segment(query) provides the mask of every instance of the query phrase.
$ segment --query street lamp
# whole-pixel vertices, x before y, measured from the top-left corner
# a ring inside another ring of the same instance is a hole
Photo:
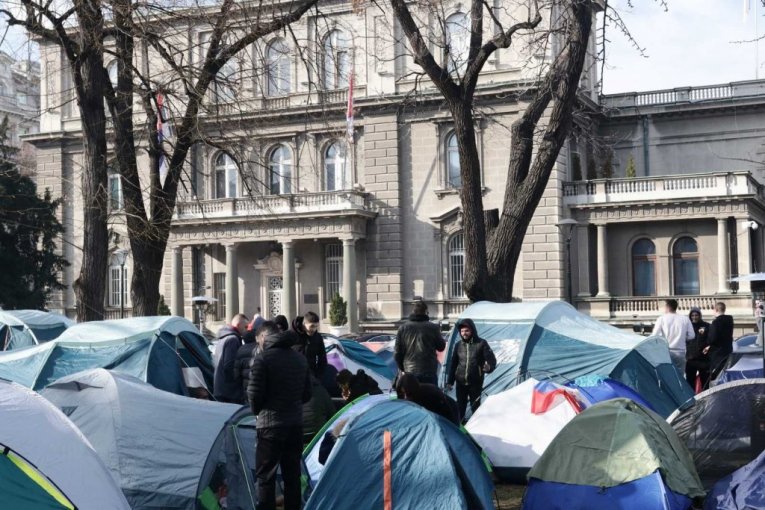
[[[564,240],[566,244],[567,262],[566,272],[567,274],[567,292],[568,302],[573,305],[572,279],[571,254],[571,242],[574,230],[578,223],[577,221],[572,218],[566,218],[557,223],[556,226],[564,237]]]
[[[191,298],[192,304],[197,309],[199,317],[199,326],[198,326],[200,333],[204,336],[205,321],[207,310],[208,312],[209,307],[218,301],[216,298],[205,296],[195,296]]]
[[[120,283],[119,287],[120,297],[120,319],[124,318],[124,287],[125,281],[124,266],[126,262],[128,255],[128,250],[124,249],[117,249],[114,254],[118,263],[120,266]]]

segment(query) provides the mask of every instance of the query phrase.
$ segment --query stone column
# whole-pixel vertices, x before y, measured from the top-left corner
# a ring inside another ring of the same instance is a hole
[[[240,312],[239,308],[238,285],[238,265],[236,249],[236,244],[225,244],[226,254],[226,286],[225,290],[226,300],[226,321],[229,321],[236,314]]]
[[[747,228],[742,231],[738,237],[738,272],[740,276],[752,273],[752,241],[751,243],[752,232],[750,228]],[[747,293],[751,291],[751,282],[739,282],[739,293]],[[739,225],[743,222],[737,219],[737,225]],[[752,221],[748,219],[743,221]]]
[[[729,246],[727,232],[727,218],[717,218],[717,227],[718,275],[718,293],[724,294],[729,292],[729,250]]]
[[[172,264],[171,287],[171,315],[184,317],[184,296],[183,273],[183,246],[174,246],[172,249]]]
[[[347,304],[347,311],[348,325],[351,332],[356,332],[358,328],[358,308],[356,283],[356,252],[355,239],[343,239],[343,297]]]
[[[609,279],[608,268],[608,253],[606,224],[599,224],[597,227],[597,257],[598,279],[598,297],[608,297],[610,296],[608,284]]]
[[[292,321],[296,316],[297,311],[296,288],[295,258],[294,249],[294,242],[291,240],[285,240],[281,242],[283,253],[282,257],[283,263],[283,279],[282,302],[282,313],[287,317],[288,321]]]
[[[577,258],[577,265],[578,283],[577,296],[583,298],[592,297],[592,292],[590,278],[590,257],[589,250],[590,246],[589,237],[589,224],[579,224],[575,228],[576,239],[572,241],[572,249],[576,248]]]

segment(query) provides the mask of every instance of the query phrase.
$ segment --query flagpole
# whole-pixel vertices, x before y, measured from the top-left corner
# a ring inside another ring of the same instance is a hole
[[[758,20],[758,5],[761,0],[755,0],[754,5],[755,31],[755,61],[756,66],[755,71],[756,79],[759,80],[759,69],[760,65],[759,54],[759,47],[760,43],[759,39]]]

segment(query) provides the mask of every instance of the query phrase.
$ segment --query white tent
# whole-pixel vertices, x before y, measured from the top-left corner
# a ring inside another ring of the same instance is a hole
[[[499,477],[510,481],[525,482],[525,476],[561,429],[578,413],[568,402],[563,402],[538,415],[531,413],[532,396],[537,380],[530,378],[519,385],[497,394],[488,396],[466,425],[466,429],[487,455]]]
[[[17,384],[0,379],[0,472],[0,507],[7,508],[39,509],[62,508],[85,510],[129,510],[129,506],[116,483],[87,440],[72,422],[58,409],[38,394]]]

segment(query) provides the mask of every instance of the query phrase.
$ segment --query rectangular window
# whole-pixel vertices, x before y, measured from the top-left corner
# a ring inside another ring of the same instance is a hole
[[[326,287],[327,291],[325,298],[328,303],[336,293],[342,294],[342,283],[343,271],[342,267],[343,259],[343,248],[341,244],[330,244],[326,246],[325,257],[325,261],[326,265],[325,270]]]
[[[207,295],[205,287],[205,274],[204,253],[204,249],[200,247],[194,247],[192,250],[192,286],[193,284],[192,296],[203,296]],[[195,323],[199,321],[199,313],[196,307],[193,308],[194,319]]]
[[[214,296],[217,300],[215,308],[214,320],[219,321],[226,320],[225,314],[226,306],[226,275],[224,271],[223,273],[213,273],[213,290]]]
[[[123,273],[120,266],[112,266],[109,270],[109,294],[108,305],[111,307],[118,307],[121,305],[120,296],[120,292],[122,292],[122,302],[126,307],[128,304],[128,295],[127,297],[128,283],[127,276],[128,271],[126,267]],[[120,282],[120,275],[122,271],[122,282]]]
[[[118,211],[122,210],[124,206],[122,190],[121,179],[119,174],[109,174],[109,210],[114,211]]]

